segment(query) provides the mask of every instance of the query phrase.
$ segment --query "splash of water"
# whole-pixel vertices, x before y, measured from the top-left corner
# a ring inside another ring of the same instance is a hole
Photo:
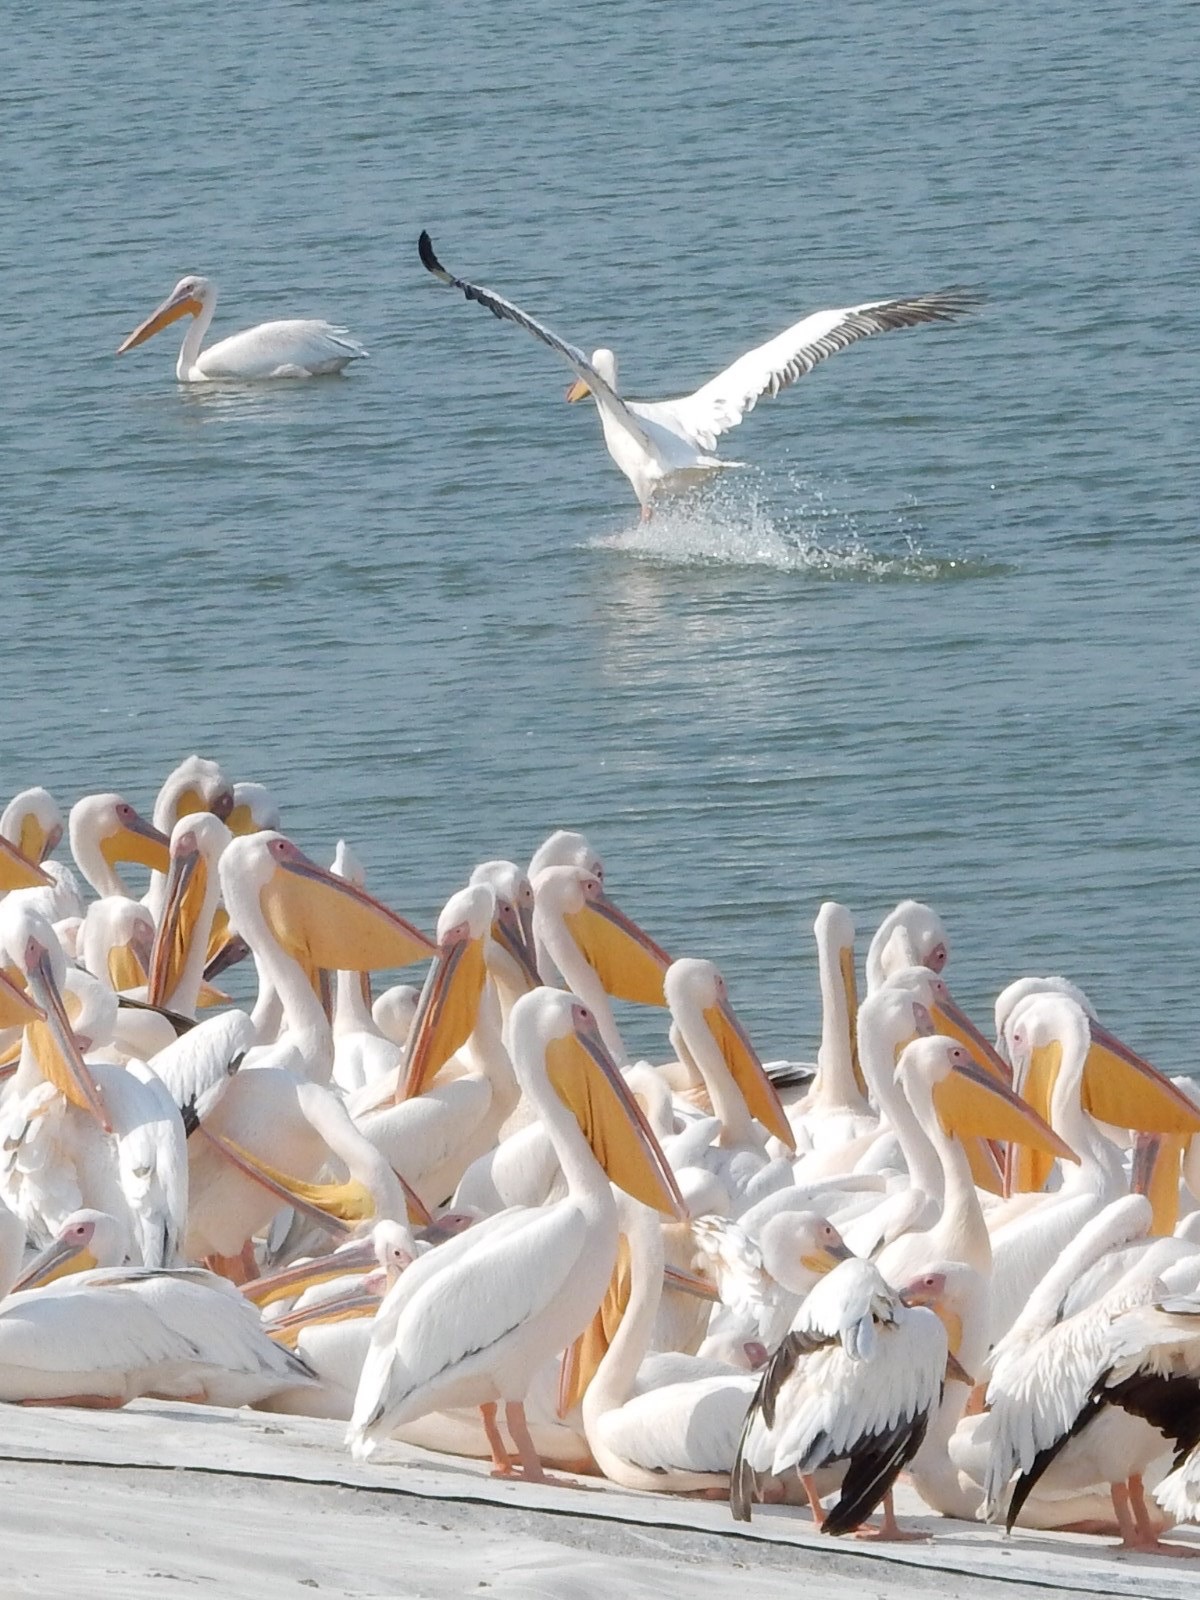
[[[649,521],[592,540],[593,546],[661,565],[762,567],[819,578],[876,581],[942,581],[956,578],[1003,575],[1009,567],[975,556],[968,558],[927,553],[902,520],[866,536],[854,515],[834,507],[822,489],[792,476],[793,505],[782,517],[750,477],[724,477],[694,496],[663,501]]]

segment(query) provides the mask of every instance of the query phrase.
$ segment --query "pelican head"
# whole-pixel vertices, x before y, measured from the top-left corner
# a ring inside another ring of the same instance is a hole
[[[614,353],[609,349],[602,347],[594,351],[591,358],[593,368],[606,385],[615,392],[617,388],[617,361]],[[573,403],[584,398],[592,392],[587,383],[581,377],[571,385],[566,394],[567,401]]]
[[[234,802],[233,787],[217,762],[192,754],[180,762],[164,781],[156,798],[152,816],[156,826],[168,835],[180,816],[207,811],[224,820],[230,815]]]
[[[835,1225],[815,1212],[783,1212],[768,1219],[761,1232],[762,1263],[773,1279],[791,1292],[805,1294],[812,1286],[813,1277],[822,1277],[842,1262],[854,1258]]]
[[[61,841],[64,832],[62,814],[52,795],[41,786],[23,790],[13,798],[0,814],[0,835],[12,845],[29,861],[38,866]]]
[[[492,950],[488,958],[497,963],[508,986],[518,994],[538,985],[541,981],[537,971],[533,925],[534,894],[529,876],[514,863],[506,860],[491,860],[473,868],[469,881],[471,885],[487,885],[495,896],[495,913],[492,929]]]
[[[119,1266],[126,1253],[126,1240],[120,1223],[108,1213],[86,1208],[72,1213],[64,1220],[53,1242],[32,1261],[14,1284],[14,1292],[43,1286],[65,1275],[100,1267]]]
[[[239,781],[233,785],[233,806],[226,820],[232,833],[241,834],[264,830],[278,830],[280,826],[280,812],[277,802],[265,786],[257,782]]]
[[[197,811],[180,816],[172,829],[165,901],[147,968],[149,1002],[154,1005],[165,1005],[180,980],[189,955],[194,929],[201,915],[222,855],[233,836],[220,818],[208,811]]]
[[[167,326],[185,316],[198,317],[216,306],[216,286],[211,280],[202,276],[190,274],[181,279],[162,303],[119,346],[116,353],[120,355],[142,343]]]
[[[474,1028],[486,975],[486,950],[495,913],[495,896],[487,884],[475,884],[452,895],[440,915],[437,927],[437,951],[421,994],[407,1055],[407,1072],[398,1100],[414,1097],[429,1087],[438,1072],[468,1038]]]
[[[543,869],[534,879],[534,931],[545,928],[548,919],[558,917],[609,995],[637,1003],[664,1006],[663,978],[672,958],[607,896],[601,879],[579,867],[556,866]]]
[[[544,869],[553,866],[580,866],[602,882],[604,878],[603,860],[583,834],[575,831],[558,829],[550,835],[534,853],[530,861],[528,875],[531,882]]]

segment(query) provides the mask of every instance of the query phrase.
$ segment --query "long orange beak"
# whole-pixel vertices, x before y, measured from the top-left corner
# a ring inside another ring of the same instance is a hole
[[[199,316],[203,308],[199,300],[190,295],[182,295],[177,298],[173,292],[157,309],[128,336],[118,348],[116,353],[120,355],[139,345],[172,323],[187,315]]]

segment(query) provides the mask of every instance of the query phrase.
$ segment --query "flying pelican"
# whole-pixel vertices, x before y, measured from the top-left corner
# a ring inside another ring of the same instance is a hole
[[[873,334],[930,323],[952,321],[976,308],[980,296],[960,288],[814,313],[743,356],[692,395],[657,403],[626,401],[617,391],[617,360],[611,349],[597,349],[590,358],[512,303],[492,291],[453,276],[439,262],[427,232],[421,232],[418,246],[421,262],[429,272],[500,318],[521,326],[563,357],[577,376],[566,397],[572,402],[592,393],[598,404],[607,451],[631,484],[647,521],[657,493],[679,490],[733,464],[713,455],[718,437],[741,422],[763,396],[775,396],[824,359]]]
[[[202,351],[200,347],[211,323],[217,303],[217,289],[212,280],[195,274],[183,277],[159,307],[117,347],[120,356],[186,315],[195,319],[185,335],[176,366],[177,380],[189,383],[225,380],[259,380],[277,378],[305,378],[341,372],[353,360],[367,358],[368,351],[342,328],[321,320],[293,319],[268,322],[235,334]]]
[[[348,1436],[356,1454],[365,1455],[396,1426],[446,1406],[480,1406],[498,1474],[510,1475],[513,1465],[495,1423],[499,1401],[525,1477],[536,1480],[545,1476],[524,1416],[524,1401],[538,1366],[579,1337],[600,1304],[617,1258],[618,1218],[610,1178],[642,1202],[682,1218],[685,1208],[676,1183],[586,1008],[571,994],[538,988],[516,1002],[512,1016],[514,1063],[522,1089],[535,1102],[567,1181],[565,1198],[544,1207],[509,1209],[476,1225],[411,1266],[389,1292],[375,1322]]]

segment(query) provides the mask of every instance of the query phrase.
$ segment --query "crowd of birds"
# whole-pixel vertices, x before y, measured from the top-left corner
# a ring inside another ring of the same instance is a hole
[[[427,232],[418,241],[419,258],[428,273],[501,319],[519,326],[560,355],[575,375],[567,400],[595,399],[608,453],[632,486],[646,521],[659,498],[688,492],[735,463],[715,455],[718,439],[741,422],[763,397],[776,395],[830,356],[878,333],[956,320],[979,306],[982,296],[961,287],[813,313],[746,353],[691,395],[655,402],[630,400],[618,391],[616,356],[607,348],[596,349],[590,357],[502,295],[451,274],[439,261]],[[116,350],[122,355],[181,319],[190,319],[175,367],[178,381],[192,384],[306,378],[337,374],[369,353],[344,329],[319,320],[289,319],[261,324],[201,348],[217,306],[217,288],[210,278],[189,273]]]
[[[992,1044],[950,998],[947,929],[929,906],[903,901],[869,940],[861,1004],[851,913],[828,901],[814,919],[823,1026],[815,1063],[762,1062],[711,959],[670,955],[618,904],[600,855],[580,833],[553,832],[526,867],[505,859],[474,865],[427,935],[366,892],[362,868],[344,840],[327,870],[285,836],[271,793],[193,755],[166,778],[147,821],[121,794],[87,794],[63,814],[46,789],[24,790],[0,814],[0,1391],[6,1402],[118,1407],[139,1395],[343,1419],[358,1457],[392,1439],[489,1462],[497,1475],[599,1474],[632,1490],[725,1497],[742,1520],[758,1502],[793,1504],[823,1532],[901,1538],[891,1494],[901,1472],[935,1513],[1045,1528],[1109,1529],[1129,1549],[1189,1550],[1163,1531],[1200,1515],[1200,1113],[1193,1083],[1167,1079],[1101,1024],[1085,994],[1063,977],[1020,977],[997,996]],[[661,1018],[662,1047],[653,1061],[629,1057],[614,1001]],[[253,962],[258,992],[248,1011],[224,994],[239,961]],[[424,983],[373,990],[371,976],[423,965]],[[130,863],[150,871],[141,899],[127,885]],[[66,833],[74,868],[54,857]]]

